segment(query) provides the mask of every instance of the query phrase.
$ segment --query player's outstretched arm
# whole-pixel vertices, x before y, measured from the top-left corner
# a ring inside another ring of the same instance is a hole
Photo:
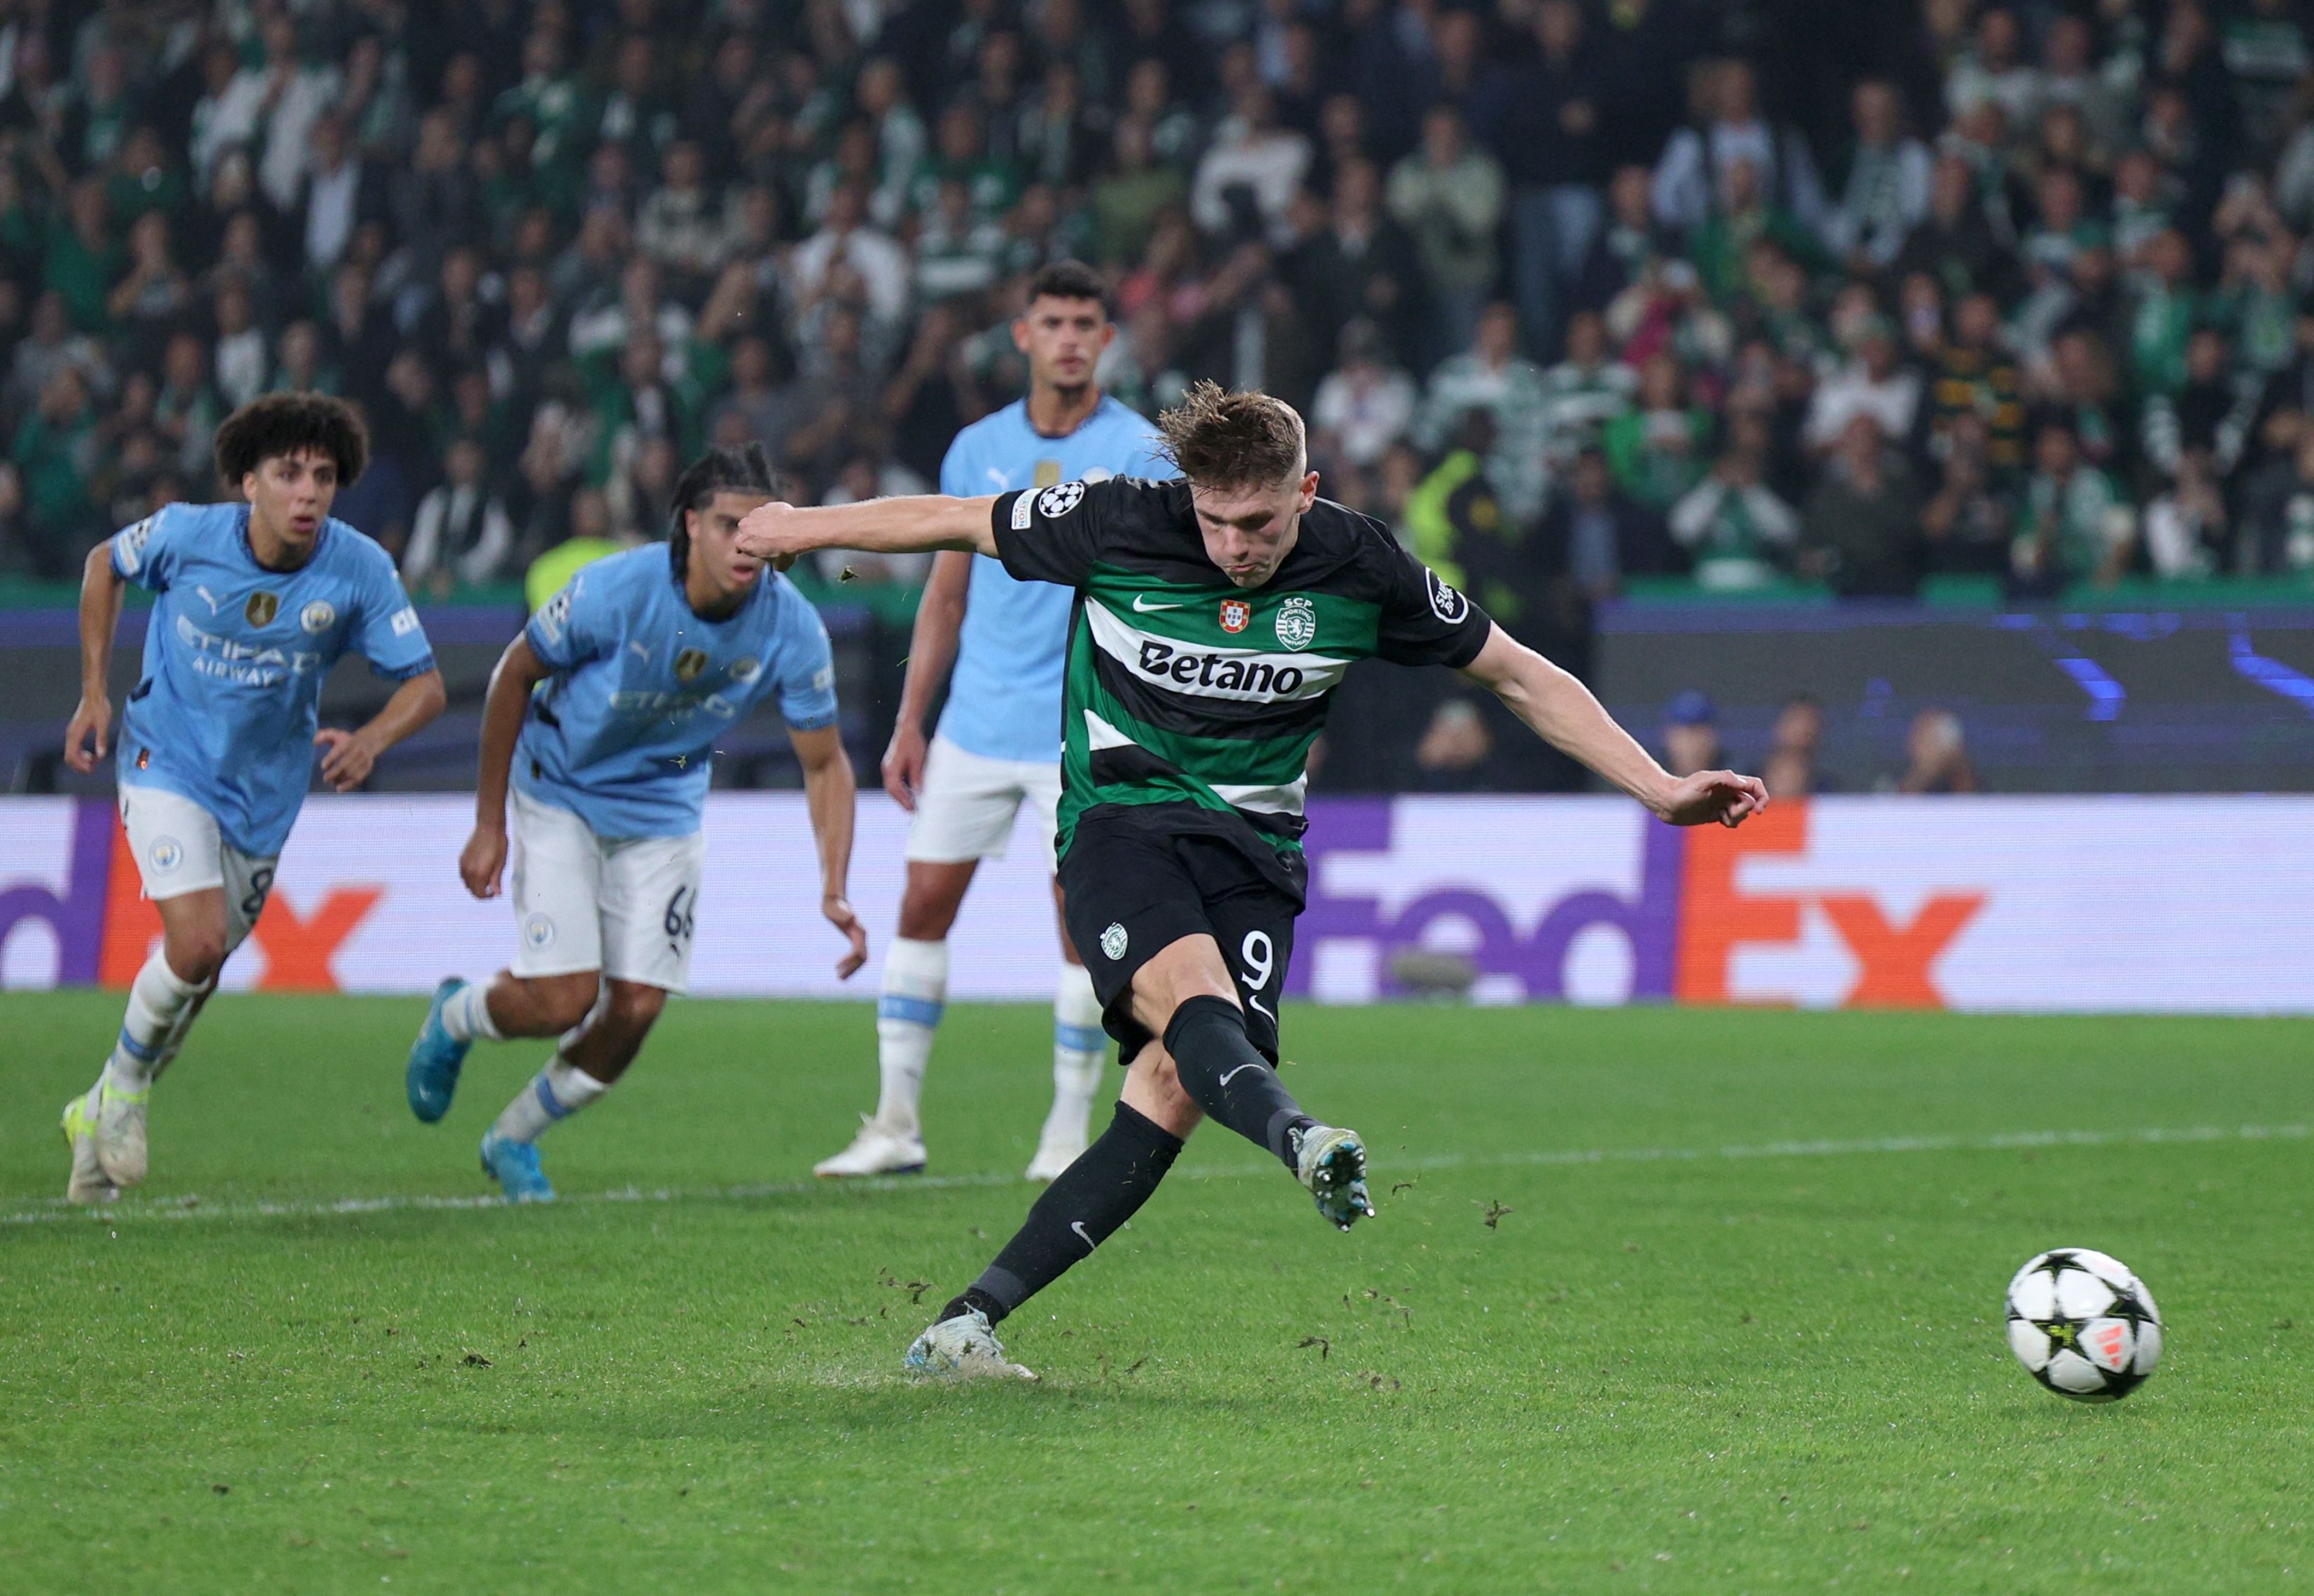
[[[1673,824],[1689,825],[1717,822],[1733,827],[1768,804],[1768,793],[1758,779],[1725,771],[1705,772],[1684,778],[1673,777],[1612,719],[1582,683],[1496,626],[1480,652],[1462,674],[1496,692],[1516,716],[1553,745],[1578,760]]]
[[[518,635],[508,646],[492,672],[483,712],[477,786],[475,826],[460,856],[460,877],[471,894],[480,899],[498,895],[508,849],[506,816],[512,761],[534,686],[553,674],[534,654],[526,637]]]
[[[900,553],[954,550],[995,555],[996,550],[992,522],[995,496],[962,498],[938,494],[880,498],[835,507],[800,507],[775,502],[758,507],[740,521],[737,542],[741,551],[772,562],[782,569],[801,553],[831,547],[878,553]]]
[[[968,600],[972,558],[963,552],[945,551],[937,555],[916,610],[900,703],[893,734],[879,771],[886,791],[905,810],[913,813],[928,755],[924,727],[933,696],[947,680],[958,649],[958,639]]]
[[[69,769],[83,774],[91,773],[107,754],[113,710],[109,699],[109,670],[125,584],[112,565],[110,538],[91,551],[85,561],[78,610],[83,682],[80,697],[66,729],[64,759]]]
[[[315,734],[315,745],[323,751],[321,772],[325,782],[339,793],[353,790],[367,780],[379,754],[436,719],[446,704],[446,692],[439,669],[432,669],[402,683],[375,717],[353,731],[325,727]]]
[[[848,979],[864,965],[868,953],[867,935],[848,901],[848,868],[854,828],[855,782],[837,727],[831,726],[809,730],[790,729],[790,737],[802,766],[808,812],[822,867],[823,880],[822,913],[848,939],[849,950],[836,966],[839,979]]]

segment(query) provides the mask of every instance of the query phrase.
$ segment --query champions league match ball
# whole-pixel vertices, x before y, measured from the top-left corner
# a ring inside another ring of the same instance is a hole
[[[2127,1395],[2152,1373],[2162,1349],[2162,1325],[2151,1292],[2128,1267],[2106,1254],[2084,1248],[2058,1248],[2036,1256],[2018,1271],[2008,1288],[2006,1309],[2009,1345],[2019,1362],[2046,1389],[2084,1402],[2110,1402]]]

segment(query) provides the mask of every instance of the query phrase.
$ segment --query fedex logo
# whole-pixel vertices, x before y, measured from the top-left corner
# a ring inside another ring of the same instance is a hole
[[[1394,994],[1393,962],[1407,950],[1453,948],[1477,967],[1481,993],[1509,1001],[1561,1000],[1577,994],[1572,978],[1579,946],[1607,939],[1625,954],[1629,976],[1619,993],[1631,1001],[1835,1003],[1845,1006],[1940,1008],[1948,1004],[1938,977],[1939,962],[1977,922],[1989,894],[1972,887],[1935,888],[1910,902],[1874,891],[1875,869],[1833,886],[1763,884],[1755,878],[1788,865],[1815,877],[1836,866],[1810,857],[1811,808],[1803,803],[1780,803],[1736,831],[1639,823],[1635,886],[1625,891],[1558,883],[1541,863],[1523,871],[1502,858],[1503,842],[1476,842],[1467,867],[1447,858],[1455,833],[1488,828],[1447,824],[1434,840],[1398,833],[1455,814],[1452,805],[1375,801],[1313,805],[1310,906],[1300,928],[1292,987],[1303,995],[1353,1000]],[[1585,811],[1589,826],[1547,833],[1534,847],[1538,862],[1598,873],[1602,810]],[[1317,972],[1347,944],[1360,958],[1361,974],[1328,985]],[[1632,879],[1629,853],[1606,863],[1609,878]],[[1629,849],[1630,822],[1607,818],[1607,832]]]

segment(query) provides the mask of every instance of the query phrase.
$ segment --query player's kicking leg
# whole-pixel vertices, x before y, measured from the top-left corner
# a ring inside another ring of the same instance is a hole
[[[1373,1212],[1365,1186],[1365,1146],[1354,1132],[1324,1124],[1302,1111],[1276,1071],[1274,1001],[1290,949],[1293,910],[1255,881],[1226,881],[1209,904],[1172,848],[1132,837],[1092,843],[1082,829],[1070,864],[1081,877],[1117,883],[1097,895],[1126,910],[1094,933],[1088,908],[1072,914],[1081,942],[1090,933],[1110,966],[1111,1010],[1126,1009],[1126,1046],[1135,1053],[1112,1126],[1038,1199],[1022,1228],[972,1286],[952,1301],[906,1355],[908,1368],[927,1374],[1018,1373],[994,1336],[994,1326],[1113,1234],[1147,1201],[1200,1118],[1213,1117],[1271,1151],[1311,1194],[1322,1216],[1342,1230]],[[1222,956],[1221,939],[1233,942],[1241,958],[1235,973]]]
[[[81,1204],[112,1201],[121,1189],[142,1183],[148,1166],[147,1107],[153,1083],[173,1059],[210,993],[225,962],[253,927],[271,886],[275,860],[244,855],[223,843],[213,818],[188,799],[152,788],[121,793],[121,813],[146,894],[154,899],[163,927],[162,940],[133,978],[120,1032],[95,1084],[65,1106],[61,1128],[73,1154],[66,1198]]]

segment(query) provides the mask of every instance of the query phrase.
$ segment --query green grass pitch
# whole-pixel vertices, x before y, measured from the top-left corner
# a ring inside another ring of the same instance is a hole
[[[536,1211],[428,1202],[482,1195],[474,1142],[543,1052],[535,1043],[478,1047],[449,1121],[417,1125],[401,1095],[416,1001],[225,997],[155,1096],[152,1182],[100,1218],[65,1212],[57,1105],[85,1084],[118,1020],[114,995],[0,996],[10,1111],[0,1136],[0,1591],[310,1592],[1570,1590],[2267,1591],[2307,1584],[2314,1267],[2308,1023],[1403,1008],[1290,1014],[1286,1078],[1310,1107],[1370,1138],[1381,1217],[1339,1236],[1277,1168],[1209,1128],[1135,1225],[1007,1325],[1006,1341],[1042,1385],[919,1389],[897,1374],[905,1344],[1011,1232],[1032,1195],[1020,1181],[1047,1096],[1048,1018],[1032,1008],[952,1008],[927,1094],[935,1179],[868,1190],[808,1181],[873,1097],[870,1007],[678,1001],[622,1089],[544,1143],[564,1203]],[[1998,1312],[2007,1277],[2033,1251],[2063,1243],[2108,1249],[2147,1277],[2169,1325],[2163,1368],[2126,1403],[2092,1409],[2045,1394],[2009,1359]]]

